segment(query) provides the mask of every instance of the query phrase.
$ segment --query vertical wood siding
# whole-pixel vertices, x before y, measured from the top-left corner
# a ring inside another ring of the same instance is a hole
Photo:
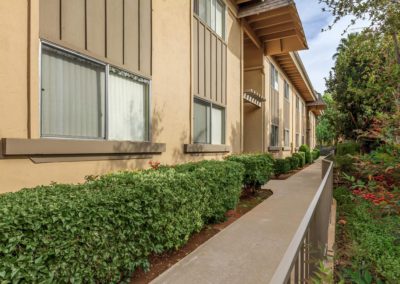
[[[195,15],[193,18],[193,91],[195,95],[220,104],[225,105],[226,103],[226,82],[227,62],[226,58],[227,48],[226,43],[214,33],[201,21]]]
[[[152,25],[151,20],[151,0],[40,0],[40,37],[44,39],[92,56],[128,70],[149,77],[151,76]]]
[[[290,106],[290,102],[286,99],[284,99],[284,128],[286,129],[290,129],[290,110],[291,112]]]

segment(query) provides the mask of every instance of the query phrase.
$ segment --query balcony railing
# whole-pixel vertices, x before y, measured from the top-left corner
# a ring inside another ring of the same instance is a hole
[[[333,155],[332,153],[322,161],[322,181],[317,192],[308,208],[306,213],[301,222],[299,227],[286,252],[274,274],[270,282],[275,284],[288,283],[308,283],[308,281],[313,275],[317,267],[319,262],[325,259],[327,254],[328,234],[329,225],[330,221],[331,207],[333,199],[333,164],[332,159]]]

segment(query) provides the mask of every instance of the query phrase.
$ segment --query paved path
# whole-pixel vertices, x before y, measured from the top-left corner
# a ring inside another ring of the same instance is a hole
[[[298,173],[285,180],[271,180],[265,187],[271,189],[274,194],[255,208],[209,240],[153,281],[152,283],[195,284],[208,283],[269,283],[272,276],[294,235],[321,181],[321,158],[315,163]]]

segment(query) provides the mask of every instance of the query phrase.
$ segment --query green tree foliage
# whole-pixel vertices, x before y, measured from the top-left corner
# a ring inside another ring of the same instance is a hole
[[[319,0],[319,2],[325,4],[327,8],[324,8],[323,11],[329,11],[334,17],[334,21],[332,25],[336,23],[345,16],[354,16],[350,25],[354,24],[358,20],[369,20],[371,24],[370,28],[382,34],[388,35],[392,37],[395,50],[395,56],[399,65],[400,63],[400,51],[398,39],[398,32],[400,29],[400,0],[366,0],[362,1],[358,0],[357,1],[349,0]]]
[[[337,140],[338,136],[342,133],[341,129],[342,127],[343,115],[336,109],[335,102],[330,94],[326,93],[323,97],[324,102],[326,103],[327,107],[323,114],[319,117],[318,122],[316,129],[316,136],[319,144],[324,145],[330,145]]]
[[[396,64],[393,58],[393,43],[385,35],[374,32],[370,30],[366,30],[361,33],[350,35],[342,41],[335,56],[336,61],[335,65],[326,82],[329,94],[330,92],[334,101],[334,110],[338,112],[336,118],[338,120],[330,125],[338,132],[342,133],[344,138],[355,139],[361,134],[372,130],[380,132],[376,128],[384,127],[376,120],[387,121],[396,114],[396,98],[398,94],[398,85],[400,73],[400,65]]]

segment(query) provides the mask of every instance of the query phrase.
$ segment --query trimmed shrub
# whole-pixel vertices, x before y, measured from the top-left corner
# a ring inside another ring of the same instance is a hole
[[[291,166],[291,169],[294,170],[298,169],[299,167],[300,162],[299,158],[294,155],[293,156],[288,158],[290,162]]]
[[[311,164],[313,161],[311,152],[309,146],[305,144],[304,144],[300,146],[299,151],[300,152],[304,152],[305,154],[305,163],[307,164]]]
[[[312,152],[313,160],[317,160],[320,156],[320,151],[318,149],[314,149]]]
[[[301,168],[305,166],[305,153],[303,152],[297,152],[299,153],[294,153],[293,156],[298,158],[299,160],[299,167],[301,167]]]
[[[231,161],[237,162],[242,164],[245,170],[244,177],[244,186],[254,188],[256,189],[263,185],[270,180],[271,176],[273,172],[273,158],[268,154],[241,154],[239,155],[233,155],[226,157],[226,160]]]
[[[236,208],[241,192],[244,174],[244,168],[242,164],[231,161],[221,161],[212,160],[208,161],[203,161],[195,163],[190,163],[179,165],[175,167],[176,171],[181,172],[188,172],[193,174],[196,179],[198,179],[209,192],[207,195],[212,197],[207,202],[207,207],[203,216],[204,221],[207,223],[212,223],[222,221],[225,219],[225,214],[228,210]]]
[[[284,174],[288,173],[291,169],[291,165],[290,160],[286,158],[287,159],[275,159],[274,164],[274,172],[277,177],[283,174]]]
[[[360,153],[360,144],[354,141],[348,141],[346,142],[345,142],[337,144],[336,149],[336,155],[341,156],[348,155],[346,154],[355,155]]]
[[[204,225],[205,220],[220,218],[223,210],[233,207],[236,203],[241,189],[243,169],[239,164],[221,161],[188,166],[177,169],[150,170],[138,172],[123,172],[103,176],[80,185],[54,184],[50,186],[42,186],[0,196],[0,282],[22,282],[33,283],[44,282],[67,283],[75,282],[116,283],[129,278],[134,270],[139,267],[149,269],[148,256],[153,253],[158,253],[177,248],[187,242],[191,234],[200,230]]]

